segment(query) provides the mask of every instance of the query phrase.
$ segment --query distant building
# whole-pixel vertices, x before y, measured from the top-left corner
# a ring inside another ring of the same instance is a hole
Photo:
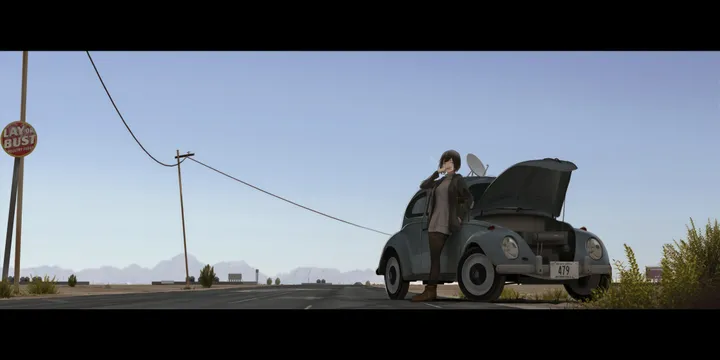
[[[646,279],[652,282],[658,282],[661,280],[662,274],[662,267],[656,266],[646,266]]]
[[[228,276],[228,282],[242,282],[242,273],[238,273],[234,274],[233,273],[229,273]]]

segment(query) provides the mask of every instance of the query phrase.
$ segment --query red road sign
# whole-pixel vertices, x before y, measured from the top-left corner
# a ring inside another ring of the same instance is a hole
[[[18,158],[25,157],[34,151],[37,143],[37,134],[34,128],[27,122],[15,121],[9,124],[5,127],[0,135],[0,144],[2,144],[3,150],[10,156]]]

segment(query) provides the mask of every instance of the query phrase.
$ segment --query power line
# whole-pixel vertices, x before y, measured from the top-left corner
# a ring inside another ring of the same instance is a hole
[[[188,159],[189,159],[205,167],[229,178],[271,196],[284,201],[301,208],[340,222],[384,235],[390,236],[390,234],[374,229],[356,224],[318,211],[269,192],[232,176],[208,165],[189,157],[186,157],[179,162],[181,163]],[[158,160],[149,153],[140,142],[134,134],[125,120],[122,114],[117,106],[95,64],[88,50],[86,53],[105,92],[123,123],[130,134],[143,151],[153,160],[160,165],[167,167],[174,167],[178,165],[178,163],[172,164],[166,164]]]
[[[178,165],[177,163],[173,164],[166,164],[158,160],[149,153],[140,142],[128,125],[110,93],[91,56],[88,50],[86,53],[102,86],[104,88],[105,92],[117,113],[128,131],[133,138],[143,151],[153,160],[157,163],[163,166],[168,167],[174,167]],[[184,162],[185,160],[184,158],[180,163]]]
[[[388,236],[392,235],[387,233],[374,229],[356,224],[324,213],[302,205],[282,197],[269,192],[246,182],[230,175],[210,166],[199,161],[193,158],[186,158],[222,175],[254,189],[276,198],[301,208],[340,222],[360,228]]]

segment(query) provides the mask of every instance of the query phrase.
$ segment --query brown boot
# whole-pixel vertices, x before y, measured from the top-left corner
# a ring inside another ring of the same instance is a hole
[[[431,301],[436,300],[437,296],[437,286],[435,285],[427,285],[422,293],[413,297],[412,297],[411,301],[414,302],[420,302]]]

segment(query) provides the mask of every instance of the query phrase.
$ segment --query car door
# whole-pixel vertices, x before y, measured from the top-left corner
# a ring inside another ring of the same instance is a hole
[[[460,243],[461,243],[462,231],[451,234],[446,241],[440,256],[440,274],[447,274],[454,273],[457,262],[456,250]],[[431,266],[428,233],[429,220],[426,214],[423,218],[420,245],[420,256],[422,260],[422,264],[420,270],[420,275],[429,275]]]
[[[422,216],[421,225],[422,223],[420,238],[418,246],[420,248],[418,249],[420,260],[420,266],[418,274],[421,275],[428,275],[430,271],[430,254],[428,234],[429,220],[428,211],[429,213],[429,201],[426,201],[426,205]],[[427,196],[430,196],[431,191],[427,191]]]
[[[406,209],[405,220],[405,224],[403,231],[408,242],[408,248],[410,252],[409,256],[411,263],[411,267],[413,274],[419,274],[423,267],[423,265],[422,232],[423,221],[427,206],[427,191],[423,191],[415,195]]]

